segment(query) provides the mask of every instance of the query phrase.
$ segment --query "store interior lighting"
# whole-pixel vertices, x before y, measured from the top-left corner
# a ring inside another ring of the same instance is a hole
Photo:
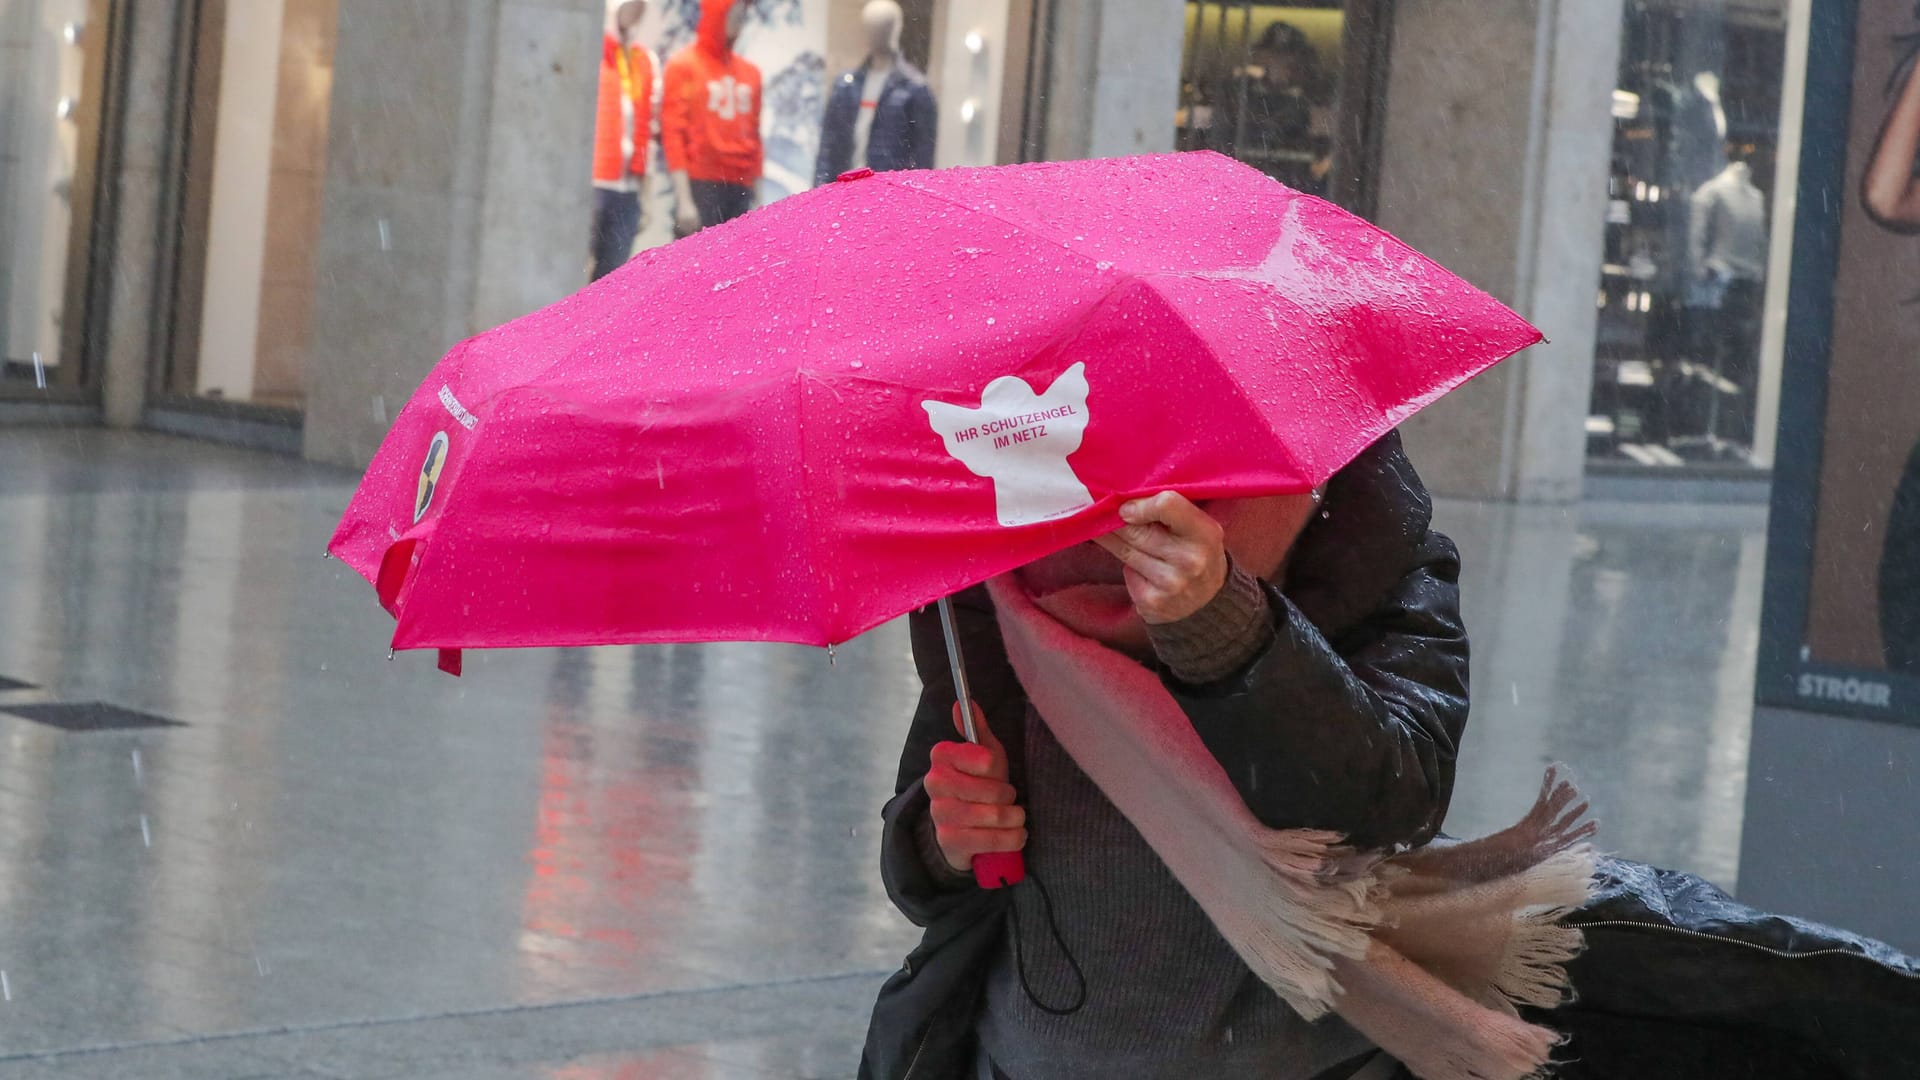
[[[63,32],[64,39],[69,45],[78,46],[81,40],[84,28],[80,23],[71,21],[65,24]]]
[[[964,44],[969,53],[979,55],[984,49],[985,43],[984,38],[979,30],[971,30],[965,35]]]
[[[976,99],[968,98],[961,104],[960,115],[964,123],[971,124],[975,121],[978,113],[978,105]]]

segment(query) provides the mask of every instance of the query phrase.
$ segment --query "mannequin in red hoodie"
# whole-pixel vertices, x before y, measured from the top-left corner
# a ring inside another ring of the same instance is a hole
[[[626,262],[644,222],[644,178],[650,147],[657,89],[655,75],[658,65],[650,51],[638,41],[636,32],[647,6],[644,0],[608,0],[607,24],[603,38],[597,105],[592,179],[595,195],[590,241],[591,279],[597,280]]]
[[[676,204],[675,225],[681,236],[739,216],[752,208],[755,183],[761,175],[764,156],[760,127],[762,77],[759,69],[732,50],[748,16],[746,5],[729,0],[704,0],[696,40],[673,55],[664,68],[661,128],[664,155],[672,178]]]

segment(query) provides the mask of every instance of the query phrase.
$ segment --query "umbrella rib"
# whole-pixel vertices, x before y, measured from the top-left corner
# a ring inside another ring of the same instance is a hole
[[[808,448],[808,417],[809,383],[819,377],[808,367],[811,356],[810,347],[818,321],[815,316],[820,303],[825,258],[815,258],[815,275],[807,300],[807,323],[794,370],[796,459],[801,469],[800,483],[804,492],[810,474]],[[819,620],[818,632],[830,648],[834,643],[827,627],[823,599],[825,593],[814,574],[827,564],[821,562],[817,536],[813,528],[813,507],[809,498],[798,499],[800,510],[801,542],[805,552],[807,572],[799,577],[808,584],[811,615]]]
[[[1227,383],[1232,388],[1234,397],[1272,437],[1272,443],[1279,456],[1283,457],[1296,476],[1307,475],[1297,454],[1285,444],[1282,434],[1265,412],[1249,395],[1246,387],[1240,379],[1233,376],[1231,367],[1222,361],[1216,346],[1199,332],[1193,331],[1194,336],[1221,371],[1227,373]],[[1139,280],[1151,290],[1154,296],[1170,313],[1185,323],[1187,318],[1179,304],[1164,291],[1162,283],[1171,279],[1185,279],[1189,274],[1175,273],[1141,275]]]

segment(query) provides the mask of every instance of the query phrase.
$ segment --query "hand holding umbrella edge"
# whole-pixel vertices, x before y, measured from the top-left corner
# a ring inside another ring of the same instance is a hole
[[[1122,504],[1118,511],[1125,525],[1095,541],[1123,564],[1127,589],[1138,613],[1149,625],[1162,625],[1186,619],[1207,606],[1223,589],[1231,568],[1225,527],[1216,515],[1174,491],[1168,491]],[[1258,567],[1279,564],[1318,504],[1318,494],[1310,493],[1275,501],[1281,508],[1271,527],[1248,533],[1249,541],[1269,549],[1261,552],[1233,552],[1243,564]],[[1229,514],[1244,502],[1230,501],[1219,505]]]

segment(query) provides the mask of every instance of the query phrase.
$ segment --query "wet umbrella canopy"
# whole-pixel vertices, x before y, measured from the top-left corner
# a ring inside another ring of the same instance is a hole
[[[437,366],[399,416],[347,511],[330,548],[371,581],[397,620],[395,648],[535,646],[726,640],[838,643],[945,594],[1118,526],[1116,507],[1129,497],[1169,488],[1200,498],[1307,491],[1411,413],[1540,336],[1515,314],[1373,226],[1219,155],[1199,154],[881,175],[857,174],[639,258],[586,291],[460,345]]]

